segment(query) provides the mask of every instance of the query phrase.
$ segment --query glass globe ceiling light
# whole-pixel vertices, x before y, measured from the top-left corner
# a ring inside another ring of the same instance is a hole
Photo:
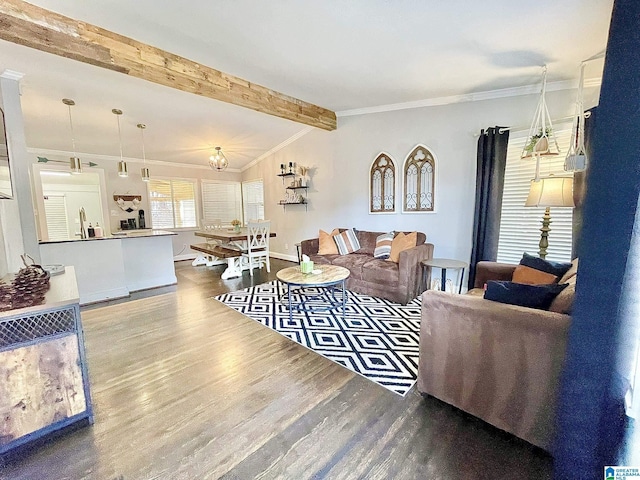
[[[209,164],[212,169],[219,171],[225,170],[228,165],[228,161],[225,156],[221,151],[221,147],[217,146],[219,147],[215,147],[216,153],[209,158]]]

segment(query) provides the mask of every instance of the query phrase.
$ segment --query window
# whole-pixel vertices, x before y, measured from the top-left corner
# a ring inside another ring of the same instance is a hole
[[[535,176],[535,159],[520,159],[526,138],[526,131],[520,134],[512,133],[509,142],[507,155],[497,261],[514,264],[519,263],[523,253],[537,254],[539,247],[541,222],[545,209],[544,207],[524,207],[529,192],[530,182]],[[558,261],[571,261],[572,239],[572,224],[573,208],[551,207],[551,225],[548,240],[547,259]],[[570,140],[571,130],[555,130],[561,154],[556,156],[543,156],[540,161],[540,176],[544,177],[550,174],[567,175],[563,166]]]
[[[395,164],[392,158],[388,155],[381,153],[376,158],[371,166],[370,175],[370,213],[395,213]]]
[[[64,194],[53,195],[49,194],[49,195],[44,196],[44,205],[46,218],[46,222],[48,234],[48,240],[66,240],[70,238],[75,238],[70,236],[67,212],[66,198]]]
[[[220,220],[222,225],[231,225],[231,221],[235,219],[242,220],[242,203],[241,184],[238,182],[224,182],[202,181],[202,188],[203,210],[203,221],[205,224],[214,222],[214,220]]]
[[[424,146],[418,145],[406,158],[404,166],[404,183],[403,196],[404,194],[403,209],[404,212],[430,212],[434,211],[434,191],[435,169],[435,160],[431,152]]]
[[[258,180],[243,182],[242,184],[243,206],[245,223],[250,220],[259,219],[264,220],[264,204],[263,179]]]
[[[190,180],[168,179],[153,179],[148,182],[149,197],[151,213],[151,221],[153,228],[192,228],[197,226],[195,191],[195,182]]]

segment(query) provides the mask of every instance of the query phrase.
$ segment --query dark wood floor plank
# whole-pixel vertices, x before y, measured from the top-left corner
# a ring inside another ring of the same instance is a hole
[[[550,479],[551,459],[546,454],[435,399],[424,399],[413,389],[403,398],[310,351],[212,299],[214,295],[275,279],[275,271],[291,264],[274,259],[270,275],[263,270],[228,281],[220,280],[221,267],[193,267],[186,262],[177,265],[178,286],[152,292],[141,292],[130,298],[82,308],[96,423],[37,448],[0,469],[0,479],[214,479],[296,479],[319,478],[344,479],[404,479],[431,478],[454,479],[499,478]]]

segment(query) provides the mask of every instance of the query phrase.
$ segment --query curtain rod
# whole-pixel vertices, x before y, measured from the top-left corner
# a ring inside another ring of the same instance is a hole
[[[532,126],[528,126],[506,127],[499,128],[499,133],[503,133],[508,130],[513,131],[522,131],[527,130]],[[566,122],[570,120],[573,121],[575,115],[571,115],[556,119],[552,119],[552,123],[561,123]],[[590,110],[584,113],[584,118],[589,118],[591,114]]]

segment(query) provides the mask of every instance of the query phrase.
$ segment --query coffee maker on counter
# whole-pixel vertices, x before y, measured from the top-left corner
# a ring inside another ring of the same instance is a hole
[[[142,229],[146,229],[145,218],[144,210],[139,210],[138,213],[138,228]]]
[[[128,218],[130,219],[122,220],[120,222],[120,226],[121,230],[133,230],[137,229],[136,220],[135,218]]]
[[[120,229],[125,230],[146,229],[144,210],[138,210],[138,219],[134,218],[125,219],[120,221]]]

